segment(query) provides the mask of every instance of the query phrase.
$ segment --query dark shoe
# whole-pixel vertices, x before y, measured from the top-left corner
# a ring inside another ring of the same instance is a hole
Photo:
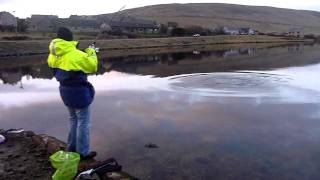
[[[81,160],[87,160],[92,159],[98,154],[94,151],[90,151],[86,156],[81,156]]]

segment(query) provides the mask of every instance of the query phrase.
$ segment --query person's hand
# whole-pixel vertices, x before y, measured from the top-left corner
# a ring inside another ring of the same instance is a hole
[[[95,47],[95,43],[92,44],[88,47],[94,49],[97,54],[99,52],[99,48],[97,47]]]

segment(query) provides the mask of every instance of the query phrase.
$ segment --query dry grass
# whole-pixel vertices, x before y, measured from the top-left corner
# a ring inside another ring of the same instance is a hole
[[[103,40],[97,40],[97,46],[104,50],[110,51],[111,50],[129,50],[136,49],[159,48],[186,47],[190,46],[199,45],[209,45],[230,44],[253,43],[280,43],[302,41],[306,41],[301,39],[286,39],[277,37],[263,36],[205,36],[201,37],[191,37],[169,38],[159,38],[137,39],[125,39]],[[31,41],[0,41],[0,54],[25,53],[48,53],[48,45],[50,40],[33,40]],[[80,49],[87,47],[92,43],[92,40],[80,40]]]
[[[181,26],[198,25],[210,28],[219,26],[236,27],[251,27],[263,32],[285,32],[294,27],[304,27],[306,33],[320,34],[320,12],[285,9],[269,7],[245,6],[239,5],[208,3],[207,4],[200,3],[196,4],[173,4],[149,6],[123,11],[123,14],[130,16],[154,20],[160,23],[166,23],[170,21],[178,22]]]

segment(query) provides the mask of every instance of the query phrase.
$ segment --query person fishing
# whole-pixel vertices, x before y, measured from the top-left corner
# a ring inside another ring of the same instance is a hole
[[[51,41],[49,47],[50,53],[47,60],[49,66],[53,71],[53,75],[60,84],[59,89],[61,97],[69,112],[69,130],[67,148],[68,151],[76,152],[80,154],[81,159],[90,159],[96,156],[96,151],[89,151],[90,137],[89,139],[90,119],[90,104],[93,102],[95,93],[94,88],[87,80],[87,75],[97,71],[98,61],[97,55],[94,47],[90,46],[83,51],[77,49],[78,43],[77,41],[73,41],[73,33],[68,28],[60,27],[57,32],[57,38]]]

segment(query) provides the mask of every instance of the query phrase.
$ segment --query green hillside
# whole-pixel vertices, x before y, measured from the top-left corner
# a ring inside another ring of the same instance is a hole
[[[156,5],[137,8],[125,10],[118,14],[118,16],[129,16],[146,19],[155,20],[160,23],[166,23],[170,21],[178,22],[180,26],[186,26],[197,25],[209,28],[222,26],[231,27],[251,27],[263,32],[285,32],[292,28],[304,28],[305,33],[309,33],[320,34],[320,12],[313,11],[297,10],[277,8],[272,7],[250,6],[228,4],[210,3],[198,3],[194,4],[170,4]]]

